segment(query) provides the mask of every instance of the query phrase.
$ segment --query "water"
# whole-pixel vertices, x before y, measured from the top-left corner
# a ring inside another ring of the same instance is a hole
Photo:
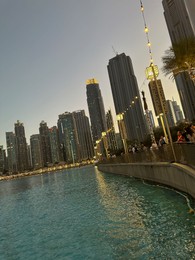
[[[195,259],[195,215],[187,213],[189,209],[184,197],[173,191],[143,183],[142,181],[131,178],[109,174],[105,174],[90,166],[60,172],[0,182],[0,260],[23,259],[27,260],[36,259],[107,259]]]

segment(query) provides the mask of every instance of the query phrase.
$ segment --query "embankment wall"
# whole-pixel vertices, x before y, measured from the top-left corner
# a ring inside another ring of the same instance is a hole
[[[177,163],[168,163],[164,162],[162,163],[130,163],[108,164],[99,164],[98,169],[103,172],[110,173],[125,175],[142,179],[151,181],[169,186],[184,192],[190,195],[195,199],[195,170],[189,166]]]

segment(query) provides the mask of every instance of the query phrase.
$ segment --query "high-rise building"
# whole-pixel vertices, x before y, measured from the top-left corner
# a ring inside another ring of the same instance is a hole
[[[18,120],[16,124],[15,122],[15,129],[16,143],[16,147],[17,153],[16,151],[17,156],[18,170],[20,172],[22,172],[29,169],[28,159],[27,148],[27,144],[25,134],[25,130],[23,124]]]
[[[178,105],[176,101],[173,100],[172,103],[176,118],[176,122],[180,122],[184,120],[183,114],[181,110],[179,105]]]
[[[148,129],[151,125],[152,129],[155,128],[155,124],[153,114],[151,110],[148,110],[148,114],[149,115],[145,114],[145,118],[148,125]]]
[[[51,162],[52,164],[51,151],[51,147],[49,133],[49,129],[46,122],[42,121],[40,124],[39,131],[41,143],[41,147],[43,162],[44,166],[48,166]]]
[[[6,141],[7,151],[8,167],[8,171],[11,173],[16,173],[18,171],[17,160],[17,152],[16,141],[16,137],[14,133],[12,132],[6,132]]]
[[[106,131],[106,124],[105,111],[102,97],[98,82],[96,79],[88,79],[86,83],[86,87],[87,101],[90,119],[91,123],[91,127],[93,140],[94,145],[95,145],[97,140],[101,139],[102,135],[103,134],[101,133]]]
[[[177,125],[176,124],[179,122],[183,121],[183,115],[181,110],[179,106],[176,101],[170,100],[168,100],[166,101],[167,105],[167,119],[170,127]]]
[[[162,2],[164,10],[164,14],[172,44],[177,43],[181,40],[190,38],[195,37],[195,0],[163,0]],[[179,73],[175,78],[176,83],[180,98],[184,113],[186,119],[191,120],[195,119],[195,84],[190,78],[187,72]]]
[[[106,114],[107,133],[108,147],[109,152],[113,154],[117,151],[118,147],[117,146],[116,136],[114,124],[112,114],[110,109],[109,109]]]
[[[58,124],[60,143],[61,147],[63,147],[64,159],[67,163],[72,163],[79,162],[80,160],[80,151],[79,146],[78,137],[75,120],[73,114],[74,113],[66,112],[60,115],[59,114]]]
[[[124,52],[121,54],[117,54],[114,58],[110,59],[107,67],[109,76],[114,103],[117,116],[118,115],[122,115],[126,129],[127,139],[131,141],[137,140],[139,141],[143,141],[147,135],[148,131],[141,102],[140,93],[138,87],[137,81],[134,72],[132,62],[129,56],[126,56]]]
[[[79,111],[74,111],[73,114],[75,121],[78,136],[78,140],[80,152],[80,156],[81,160],[84,160],[93,159],[94,155],[94,149],[93,144],[91,131],[88,117],[85,115],[85,111],[83,110],[77,110]]]
[[[30,136],[30,142],[31,152],[32,166],[34,170],[39,169],[43,167],[44,166],[43,162],[41,146],[41,139],[39,134],[35,134]]]
[[[167,108],[167,118],[169,126],[171,127],[175,126],[177,122],[174,109],[173,104],[171,100],[166,100]]]
[[[61,161],[60,158],[60,146],[59,137],[58,128],[55,126],[54,126],[49,129],[49,134],[51,147],[51,151],[52,163],[56,163]]]
[[[3,174],[6,169],[6,155],[5,150],[4,150],[2,145],[0,145],[0,174]]]

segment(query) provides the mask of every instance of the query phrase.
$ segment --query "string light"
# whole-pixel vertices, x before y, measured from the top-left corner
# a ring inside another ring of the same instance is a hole
[[[168,122],[165,111],[163,104],[163,101],[161,97],[160,91],[158,87],[157,77],[158,75],[158,70],[156,65],[154,65],[153,61],[152,54],[151,44],[149,38],[149,32],[148,27],[147,27],[144,13],[144,9],[142,1],[140,0],[141,10],[142,16],[143,18],[145,31],[148,45],[149,52],[151,64],[150,65],[151,70],[152,68],[153,80],[154,80],[156,85],[157,91],[159,98],[163,114],[163,117],[162,118],[161,116],[162,121],[162,125],[164,124],[163,119],[164,116],[165,124],[166,122],[166,126],[168,133],[169,139],[171,146],[175,162],[176,160],[176,156],[173,145],[171,133],[170,131]],[[167,142],[168,144],[168,138],[166,133],[166,129],[164,127],[164,131]],[[155,68],[156,66],[157,72],[157,74],[156,75]]]
[[[144,23],[144,32],[146,33],[147,43],[148,48],[149,52],[151,65],[153,64],[153,59],[152,54],[151,43],[149,37],[149,29],[146,23],[145,15],[144,14],[144,7],[142,1],[140,0],[141,11]]]

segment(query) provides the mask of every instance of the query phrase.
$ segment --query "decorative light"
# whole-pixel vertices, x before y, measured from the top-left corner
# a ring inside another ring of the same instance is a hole
[[[106,132],[102,132],[102,137],[105,137],[106,136]]]
[[[158,77],[159,73],[159,71],[157,65],[154,65],[152,62],[149,67],[147,67],[145,71],[147,79],[152,80],[154,80],[154,74],[155,72],[155,76]],[[154,67],[154,72],[153,70]]]
[[[116,114],[118,115],[116,116],[118,121],[123,120],[123,115],[124,113],[120,114]]]
[[[148,32],[149,31],[147,26],[146,25],[144,30],[147,34]]]

